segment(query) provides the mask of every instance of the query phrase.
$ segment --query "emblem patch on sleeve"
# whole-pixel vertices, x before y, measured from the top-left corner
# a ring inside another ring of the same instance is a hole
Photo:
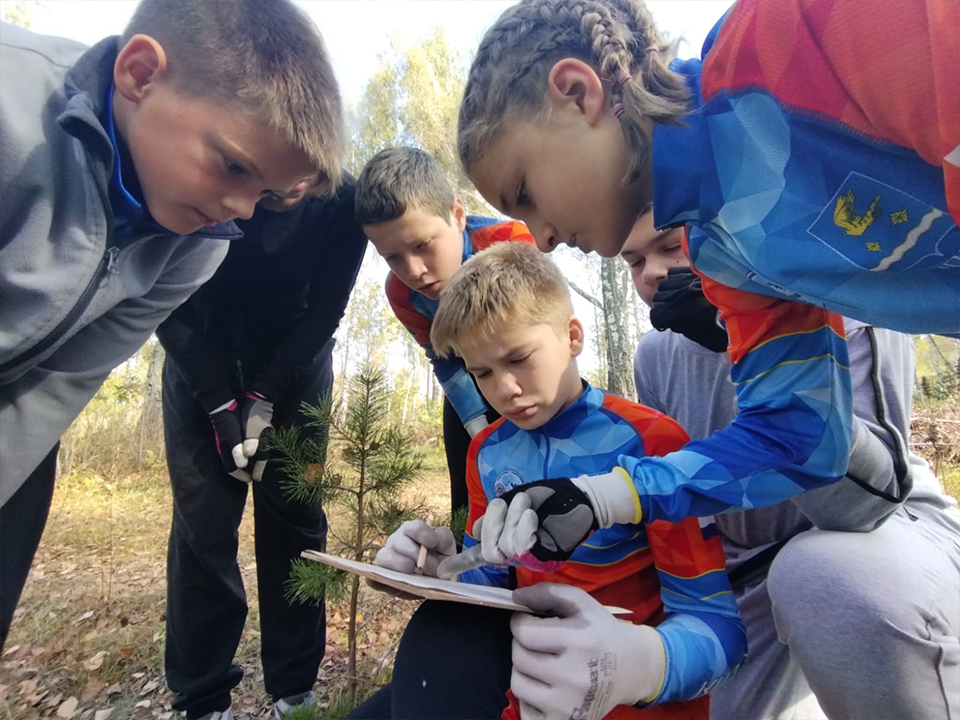
[[[922,267],[936,268],[960,266],[960,232],[947,213],[931,206],[899,189],[859,173],[851,172],[809,228],[807,232],[858,267],[875,272]]]

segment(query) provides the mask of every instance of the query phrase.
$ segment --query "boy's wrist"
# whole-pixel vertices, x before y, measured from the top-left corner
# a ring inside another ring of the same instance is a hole
[[[646,625],[630,625],[628,634],[630,639],[625,645],[627,665],[635,679],[635,698],[631,698],[631,704],[644,706],[654,702],[660,694],[663,687],[666,667],[666,653],[664,644],[660,635],[653,627]]]
[[[489,425],[489,423],[484,415],[479,415],[465,422],[464,427],[471,438],[475,437],[477,434]]]

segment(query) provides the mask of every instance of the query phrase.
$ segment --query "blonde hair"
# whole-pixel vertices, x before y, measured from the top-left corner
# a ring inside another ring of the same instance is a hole
[[[465,344],[492,340],[506,322],[528,326],[548,323],[558,332],[565,332],[573,310],[567,283],[557,266],[531,244],[520,242],[500,242],[470,258],[455,274],[441,294],[439,306],[431,326],[431,343],[441,358],[460,353]]]
[[[627,111],[618,114],[633,160],[625,181],[635,180],[648,159],[648,140],[639,122],[644,118],[660,123],[677,123],[689,110],[689,94],[681,76],[667,68],[676,51],[676,43],[667,44],[658,31],[649,10],[641,0],[525,0],[505,11],[483,38],[469,72],[458,120],[458,153],[467,175],[489,145],[499,138],[506,124],[520,116],[534,116],[545,108],[547,79],[553,65],[563,58],[574,57],[590,64],[608,88],[611,107],[622,104]]]
[[[339,90],[323,40],[314,23],[289,0],[142,0],[120,39],[121,48],[136,34],[149,35],[161,45],[167,57],[169,74],[173,86],[191,98],[208,100],[221,106],[224,112],[240,111],[267,125],[308,158],[318,172],[308,191],[312,195],[336,188],[340,181],[345,132]]]

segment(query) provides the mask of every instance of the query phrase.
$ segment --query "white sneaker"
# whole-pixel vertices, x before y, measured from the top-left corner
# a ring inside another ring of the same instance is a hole
[[[316,704],[316,697],[311,690],[306,693],[281,699],[274,704],[272,720],[279,720],[291,713],[297,708],[308,707],[314,707]]]
[[[198,720],[234,720],[234,717],[230,708],[228,708],[224,711],[216,711],[203,716]]]

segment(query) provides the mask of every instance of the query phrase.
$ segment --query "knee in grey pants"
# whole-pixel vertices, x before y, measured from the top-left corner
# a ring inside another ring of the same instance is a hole
[[[797,536],[780,552],[768,575],[769,592],[778,635],[802,669],[827,716],[838,719],[923,718],[960,719],[960,547],[937,524],[900,510],[887,523],[871,533],[847,533],[810,530]]]

